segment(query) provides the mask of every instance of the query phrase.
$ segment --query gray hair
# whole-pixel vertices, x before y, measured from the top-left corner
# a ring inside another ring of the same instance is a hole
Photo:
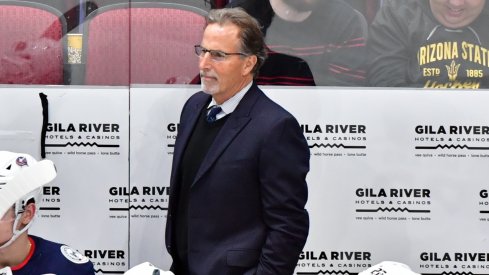
[[[256,77],[259,70],[267,58],[267,53],[263,35],[260,25],[257,20],[241,8],[223,8],[221,9],[214,9],[210,11],[206,19],[206,25],[215,24],[223,25],[229,23],[233,24],[239,27],[240,30],[239,37],[241,41],[241,50],[244,54],[257,56],[257,62],[252,71],[253,75]]]

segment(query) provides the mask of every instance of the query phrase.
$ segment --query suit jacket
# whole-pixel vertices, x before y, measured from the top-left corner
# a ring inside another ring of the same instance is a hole
[[[210,147],[200,167],[190,188],[188,212],[188,262],[190,274],[207,275],[244,274],[266,274],[281,275],[292,274],[307,238],[309,226],[308,212],[304,209],[307,199],[307,186],[305,178],[309,170],[310,152],[300,126],[293,116],[266,96],[254,83],[226,122]],[[180,119],[180,125],[175,145],[171,178],[169,206],[166,229],[166,244],[168,252],[175,258],[176,253],[172,246],[175,237],[174,224],[178,194],[179,174],[182,156],[202,108],[210,101],[210,95],[200,92],[193,95],[185,104]]]

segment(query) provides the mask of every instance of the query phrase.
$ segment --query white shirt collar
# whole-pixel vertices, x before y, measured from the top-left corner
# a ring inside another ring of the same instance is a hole
[[[233,112],[248,90],[249,90],[253,83],[253,81],[252,81],[244,87],[237,93],[232,97],[227,100],[220,105],[219,105],[222,109],[222,111],[218,114],[217,114],[216,118],[219,119]],[[207,107],[208,109],[214,105],[218,105],[214,99],[212,97],[212,99],[208,106]]]

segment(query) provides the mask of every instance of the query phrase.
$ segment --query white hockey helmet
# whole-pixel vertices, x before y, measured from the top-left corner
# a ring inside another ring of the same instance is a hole
[[[124,273],[124,275],[156,275],[154,274],[163,275],[174,275],[174,273],[170,271],[164,271],[156,267],[152,264],[148,262],[145,262],[135,266]]]
[[[4,216],[11,207],[14,206],[15,216],[15,221],[13,227],[13,236],[9,241],[0,247],[3,248],[11,244],[17,237],[28,229],[32,223],[32,221],[21,230],[17,230],[17,226],[28,202],[32,201],[39,202],[42,190],[41,187],[50,182],[56,177],[56,171],[53,162],[49,160],[36,161],[33,157],[27,154],[4,151],[0,151],[0,218]]]
[[[390,261],[384,261],[380,263],[371,267],[366,270],[359,273],[358,275],[421,275],[417,273],[412,271],[409,266],[406,265],[402,263]]]

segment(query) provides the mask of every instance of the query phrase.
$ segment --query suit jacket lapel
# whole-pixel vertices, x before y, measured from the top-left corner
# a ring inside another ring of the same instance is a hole
[[[234,111],[230,116],[217,136],[208,151],[197,173],[192,186],[209,170],[218,158],[229,145],[232,141],[251,119],[250,113],[252,108],[256,101],[262,93],[257,87],[256,85],[252,85],[252,86],[242,99]]]

